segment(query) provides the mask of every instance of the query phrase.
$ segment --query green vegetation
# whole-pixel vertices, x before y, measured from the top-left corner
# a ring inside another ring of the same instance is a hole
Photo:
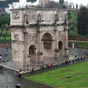
[[[9,26],[10,22],[10,16],[8,15],[4,15],[6,16],[0,16],[0,26],[3,24],[8,24]]]
[[[64,5],[64,0],[59,0],[59,3],[62,5]]]
[[[68,14],[68,18],[70,22],[69,36],[73,36],[84,35],[84,36],[88,35],[88,8],[86,7],[81,7],[78,12],[78,14],[75,12],[69,12]]]
[[[6,41],[4,38],[5,37],[0,37],[0,43],[11,43],[11,37],[6,37]]]
[[[85,62],[82,62],[68,66],[67,66],[60,68],[48,71],[49,72],[45,72],[40,74],[33,75],[28,77],[26,77],[26,79],[40,83],[55,87],[56,88],[88,88],[88,69],[87,71],[88,65],[88,61],[83,61]]]
[[[1,28],[0,31],[0,43],[11,43],[11,34],[10,30],[7,31],[7,35],[6,33],[6,30],[2,31],[2,35],[1,32]],[[5,38],[5,36],[6,36],[6,37]]]
[[[9,25],[10,23],[10,16],[8,15],[3,15],[5,16],[0,16],[0,28],[1,26],[0,33],[0,43],[11,43],[11,33],[9,29],[7,31],[7,28],[2,27],[2,25],[7,24]]]
[[[81,35],[88,35],[88,7],[84,7],[82,6],[79,11],[77,17],[77,23],[78,33]]]
[[[77,24],[77,16],[75,12],[69,12],[68,14],[68,18],[70,22],[70,23],[69,36],[77,36],[78,35]]]
[[[37,1],[35,0],[27,0],[27,2],[32,2],[32,3]]]
[[[80,41],[75,41],[74,43],[75,47],[80,48],[88,48],[88,41],[82,41],[84,42]],[[69,41],[68,44],[69,47],[73,47],[72,46],[73,41]]]

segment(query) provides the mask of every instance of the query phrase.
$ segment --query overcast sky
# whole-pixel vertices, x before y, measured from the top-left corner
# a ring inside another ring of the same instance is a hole
[[[81,4],[86,5],[88,2],[88,0],[64,0],[67,1],[70,3],[71,2],[75,4],[79,4],[80,5]],[[21,7],[22,5],[22,7],[26,5],[26,4],[30,5],[32,4],[29,2],[30,3],[25,2],[28,0],[19,0],[20,2],[21,3],[17,3],[13,6],[16,8]],[[39,0],[38,0],[31,5],[37,5],[38,5]],[[51,0],[54,1],[59,2],[59,0]],[[12,8],[12,6],[9,7]]]
[[[86,5],[88,2],[88,0],[66,0],[64,1],[73,2],[75,4],[81,4]],[[23,3],[27,0],[20,0],[21,2],[22,3]],[[55,1],[59,2],[59,0],[52,0]],[[37,0],[37,1],[38,1],[39,0]]]
[[[86,5],[88,2],[88,0],[66,0],[64,1],[73,2],[75,4],[82,4]],[[55,0],[53,1],[57,1],[59,0]]]
[[[88,4],[88,0],[66,0],[64,1],[73,2],[75,4],[81,4],[85,5]],[[22,3],[23,3],[27,0],[20,0],[21,2]],[[59,2],[59,0],[52,0],[55,1]],[[4,1],[5,0],[0,0],[0,1]],[[39,0],[37,0],[37,1],[38,1]]]

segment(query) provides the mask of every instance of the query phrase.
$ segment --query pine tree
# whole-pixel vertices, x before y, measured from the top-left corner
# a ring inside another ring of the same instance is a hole
[[[81,7],[78,13],[77,18],[77,23],[78,33],[82,35],[88,35],[88,8],[84,7]]]
[[[27,0],[27,2],[33,2],[31,3],[38,1],[36,0]]]
[[[59,0],[59,2],[62,6],[64,4],[64,0]]]

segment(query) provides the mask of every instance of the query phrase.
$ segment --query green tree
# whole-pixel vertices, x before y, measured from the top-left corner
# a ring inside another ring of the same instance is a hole
[[[77,18],[77,22],[78,34],[84,35],[88,35],[88,8],[84,7],[81,7],[78,13]]]
[[[64,5],[64,0],[59,0],[59,3],[62,5]]]
[[[32,2],[32,3],[38,0],[27,0],[27,2]]]
[[[76,12],[68,12],[68,19],[70,23],[69,24],[69,31],[68,34],[69,32],[69,36],[77,36],[78,35],[77,22],[77,17]]]
[[[3,24],[8,24],[9,26],[10,22],[10,16],[8,15],[4,15],[6,16],[0,16],[0,26]]]

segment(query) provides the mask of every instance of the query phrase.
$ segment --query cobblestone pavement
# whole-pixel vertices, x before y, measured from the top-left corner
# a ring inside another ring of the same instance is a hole
[[[18,77],[16,72],[8,69],[3,68],[5,69],[1,70],[0,71],[0,88],[16,88],[16,84],[19,83],[21,84],[21,88],[51,88],[43,85],[42,85],[32,82],[26,80],[22,78],[21,79],[19,78]]]
[[[11,48],[0,48],[0,56],[3,58],[0,58],[0,62],[6,62],[12,59],[12,56],[11,53],[12,55],[11,51],[12,53]]]

